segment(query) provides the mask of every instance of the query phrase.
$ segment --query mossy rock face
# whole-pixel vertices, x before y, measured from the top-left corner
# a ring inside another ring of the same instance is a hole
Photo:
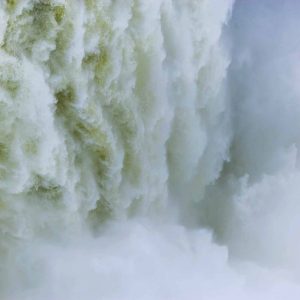
[[[53,14],[53,7],[48,3],[36,3],[30,13],[31,14],[33,15],[33,25],[36,33],[40,33],[47,32],[49,28],[48,29],[49,25],[52,25],[50,19]]]
[[[40,2],[35,3],[31,9],[24,9],[20,15],[15,18],[9,19],[8,24],[3,43],[2,48],[11,54],[16,55],[26,52],[30,55],[35,44],[45,40],[54,45],[59,26],[62,22],[65,16],[65,6],[61,5],[53,5],[48,1]],[[13,11],[17,4],[17,0],[7,0],[7,7],[8,11]]]
[[[56,100],[57,98],[56,106],[56,110],[58,114],[63,114],[67,112],[67,110],[71,108],[71,107],[74,103],[76,99],[76,94],[74,89],[72,86],[68,86],[64,89],[59,91],[55,94]]]
[[[49,15],[53,15],[55,19],[58,24],[62,21],[65,15],[65,6],[61,5],[57,5],[53,6],[49,1],[45,2],[36,3],[33,8],[33,12],[36,19],[37,20],[45,14]]]
[[[6,0],[6,7],[9,12],[14,10],[18,2],[17,0]]]
[[[19,90],[20,86],[20,84],[18,80],[20,76],[20,73],[18,73],[18,69],[11,64],[4,64],[0,66],[0,89],[4,89],[7,92],[12,96],[15,97],[17,94]]]
[[[57,23],[60,24],[62,21],[65,15],[65,7],[61,5],[62,6],[54,6],[53,10],[54,12],[54,16]]]
[[[15,96],[17,95],[19,88],[19,83],[17,81],[8,79],[6,80],[1,80],[1,77],[0,79],[0,87],[4,88],[7,91],[12,95]]]
[[[96,155],[96,157],[102,161],[109,161],[110,159],[110,153],[108,148],[103,147],[99,147],[97,148],[96,148],[94,152]]]
[[[101,69],[105,66],[107,65],[109,58],[109,56],[108,49],[104,47],[101,47],[100,50],[100,54],[98,56],[97,64],[97,68]]]
[[[109,63],[110,61],[109,49],[107,47],[101,46],[100,47],[99,53],[91,53],[86,55],[82,61],[83,67],[86,67],[92,70],[94,73],[96,83],[100,86],[103,86],[106,80],[106,76],[105,75],[107,72],[110,65]]]
[[[91,64],[91,65],[95,66],[95,70],[99,72],[100,71],[107,65],[109,58],[109,54],[107,49],[102,47],[99,54],[94,53],[88,54],[84,57],[83,62],[83,64],[87,65]]]

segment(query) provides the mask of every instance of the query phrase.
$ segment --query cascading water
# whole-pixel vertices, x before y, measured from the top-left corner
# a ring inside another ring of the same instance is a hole
[[[154,299],[297,299],[300,295],[300,278],[298,229],[300,208],[298,183],[300,178],[297,150],[300,145],[300,126],[296,123],[300,114],[299,63],[300,43],[297,39],[299,24],[300,3],[290,0],[261,1],[231,0],[1,0],[0,8],[0,298],[9,300]]]

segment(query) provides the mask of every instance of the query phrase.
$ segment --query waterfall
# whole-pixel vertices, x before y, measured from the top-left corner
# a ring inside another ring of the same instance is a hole
[[[298,158],[300,127],[298,120],[300,114],[299,63],[300,44],[298,37],[300,5],[296,1],[194,0],[4,0],[0,4],[0,298],[12,300],[83,300],[248,299],[298,299],[300,274],[298,233],[300,206],[298,202],[300,173]]]

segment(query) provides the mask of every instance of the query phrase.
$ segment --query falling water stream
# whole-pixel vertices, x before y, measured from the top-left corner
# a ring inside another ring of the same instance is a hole
[[[298,151],[300,144],[300,2],[292,0],[0,0],[0,300],[225,300],[300,299],[300,169]]]

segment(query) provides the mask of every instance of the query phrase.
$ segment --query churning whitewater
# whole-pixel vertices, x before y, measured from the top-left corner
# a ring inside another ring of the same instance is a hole
[[[300,89],[298,84],[300,77],[299,2],[290,0],[180,0],[1,0],[0,5],[0,298],[6,300],[141,300],[300,299],[300,201],[300,174],[298,152],[300,145]]]

